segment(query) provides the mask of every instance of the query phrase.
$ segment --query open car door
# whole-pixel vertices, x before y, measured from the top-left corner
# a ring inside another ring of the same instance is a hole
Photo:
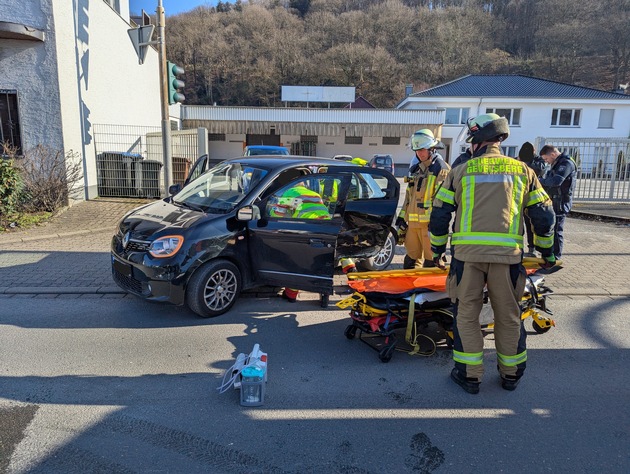
[[[363,258],[373,256],[383,247],[391,231],[392,225],[397,211],[400,189],[399,183],[393,175],[386,170],[363,167],[359,168],[343,168],[352,171],[352,177],[344,206],[343,220],[341,230],[337,240],[336,258],[352,257]],[[338,168],[331,168],[331,172],[338,172]]]
[[[343,214],[341,206],[350,185],[350,175],[340,175],[308,174],[292,181],[257,203],[260,210],[260,218],[249,223],[248,234],[251,263],[257,283],[266,285],[281,286],[322,293],[332,293],[336,243],[343,224]],[[328,190],[334,190],[331,195],[321,198]]]
[[[398,204],[399,186],[395,178],[384,170],[344,166],[331,168],[296,179],[260,202],[261,218],[249,223],[249,242],[251,259],[257,282],[268,285],[283,286],[310,291],[328,293],[332,292],[334,269],[340,257],[368,257],[378,252],[387,239]]]

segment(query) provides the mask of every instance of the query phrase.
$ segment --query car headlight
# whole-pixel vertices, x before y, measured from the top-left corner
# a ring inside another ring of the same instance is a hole
[[[159,238],[152,242],[149,248],[149,252],[153,257],[162,258],[170,257],[176,254],[181,247],[184,241],[184,236],[172,235],[170,236],[166,236]]]

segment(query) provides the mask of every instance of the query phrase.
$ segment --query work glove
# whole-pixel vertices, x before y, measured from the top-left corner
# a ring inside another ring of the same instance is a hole
[[[447,268],[443,262],[445,261],[445,256],[444,258],[443,254],[437,253],[434,252],[432,255],[432,259],[435,266],[443,270]]]
[[[408,227],[407,223],[405,222],[404,218],[400,217],[398,217],[396,221],[395,225],[397,229],[397,244],[399,245],[403,245],[405,240],[406,234]]]
[[[538,265],[542,268],[545,269],[549,269],[555,266],[556,264],[556,260],[555,256],[552,254],[548,256],[543,257],[545,261],[544,263]]]

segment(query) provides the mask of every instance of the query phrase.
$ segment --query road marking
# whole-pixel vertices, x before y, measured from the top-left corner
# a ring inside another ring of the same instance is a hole
[[[296,410],[292,409],[284,410],[275,410],[253,409],[247,412],[251,418],[258,420],[306,420],[329,419],[444,419],[483,419],[502,418],[515,415],[514,411],[509,409],[394,409],[344,409]]]

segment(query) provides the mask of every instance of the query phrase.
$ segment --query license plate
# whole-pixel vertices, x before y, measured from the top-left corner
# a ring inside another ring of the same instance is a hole
[[[116,271],[126,277],[131,277],[132,275],[132,269],[131,265],[129,265],[118,260],[114,258],[113,261],[113,266]]]

